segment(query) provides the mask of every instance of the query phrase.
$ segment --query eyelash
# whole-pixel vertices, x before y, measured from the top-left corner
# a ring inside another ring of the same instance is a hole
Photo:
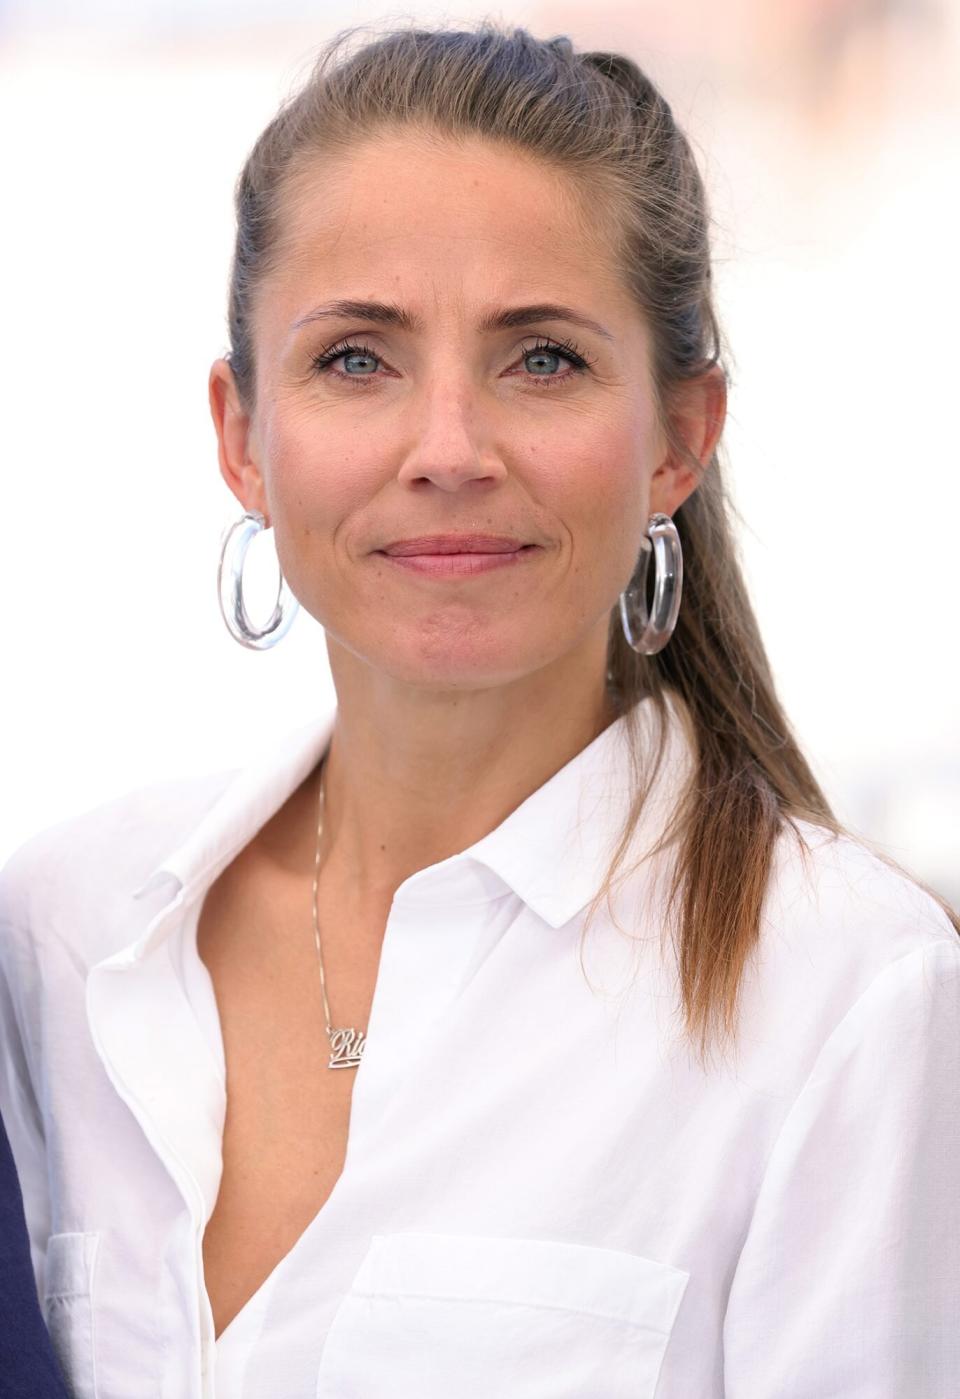
[[[338,371],[330,371],[329,366],[339,358],[352,354],[360,354],[378,361],[382,358],[368,346],[358,342],[337,342],[312,358],[311,367],[314,373],[332,372],[339,379],[355,381],[377,376],[351,376]],[[566,360],[578,374],[591,367],[593,363],[571,340],[557,340],[547,337],[538,337],[536,344],[524,350],[523,357],[545,350],[559,355]],[[549,384],[564,382],[573,375],[554,376],[529,376]]]

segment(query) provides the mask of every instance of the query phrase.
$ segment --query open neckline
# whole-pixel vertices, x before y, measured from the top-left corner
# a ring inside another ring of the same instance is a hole
[[[358,1090],[364,1064],[363,1060],[354,1073],[346,1147],[341,1171],[326,1198],[285,1253],[280,1256],[268,1273],[214,1340],[217,1355],[232,1349],[235,1342],[244,1353],[254,1344],[260,1332],[272,1292],[282,1270],[292,1265],[293,1256],[308,1246],[307,1240],[322,1224],[342,1194],[343,1181],[350,1167]],[[179,983],[213,1061],[226,1107],[226,1061],[223,1034],[213,980],[199,953],[197,937],[203,895],[198,895],[185,910],[171,953]],[[206,1214],[204,1229],[216,1204],[216,1196],[204,1202]],[[202,1238],[201,1234],[201,1273],[207,1305],[212,1309],[202,1264]],[[223,1144],[221,1135],[217,1148],[221,1178]]]

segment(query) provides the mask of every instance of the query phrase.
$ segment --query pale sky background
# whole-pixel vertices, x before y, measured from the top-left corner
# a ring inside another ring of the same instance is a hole
[[[0,2],[0,119],[5,195],[0,231],[0,337],[6,494],[1,583],[8,642],[0,739],[6,798],[0,811],[0,860],[35,830],[147,782],[239,764],[251,748],[333,703],[321,630],[304,612],[275,652],[251,654],[230,641],[218,613],[215,588],[220,532],[240,511],[219,476],[205,398],[208,363],[225,348],[225,295],[232,236],[232,186],[249,146],[326,36],[342,25],[406,17],[453,22],[484,14],[632,55],[658,80],[696,142],[713,196],[720,305],[733,358],[727,453],[747,572],[785,706],[841,816],[954,899],[960,899],[960,726],[957,600],[960,476],[954,417],[956,363],[960,24],[955,5],[849,0],[610,3],[372,10],[367,7],[254,0]]]

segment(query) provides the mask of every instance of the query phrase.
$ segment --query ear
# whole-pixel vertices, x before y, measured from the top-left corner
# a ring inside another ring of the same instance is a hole
[[[220,471],[227,485],[246,510],[259,510],[270,524],[266,503],[266,495],[257,457],[256,436],[252,429],[251,418],[241,401],[232,369],[227,359],[219,358],[211,367],[208,386],[210,410],[217,435]]]
[[[726,414],[726,378],[721,368],[715,365],[701,375],[683,382],[674,389],[667,409],[672,435],[684,447],[682,451],[668,442],[663,459],[651,478],[650,497],[650,512],[672,515],[695,490],[713,455],[723,427]]]

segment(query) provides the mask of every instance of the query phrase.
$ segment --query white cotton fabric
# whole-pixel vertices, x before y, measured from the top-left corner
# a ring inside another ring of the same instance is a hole
[[[0,1105],[20,1170],[39,1292],[77,1399],[693,1399],[955,1399],[960,1392],[960,941],[934,901],[855,843],[804,827],[806,850],[787,832],[776,851],[760,945],[743,984],[738,1051],[700,1065],[684,1041],[662,902],[669,851],[641,860],[609,910],[601,909],[581,948],[582,923],[631,797],[623,719],[612,725],[477,844],[404,880],[390,907],[342,1178],[303,1236],[217,1341],[204,1285],[201,1242],[219,1187],[226,1092],[214,989],[196,951],[196,917],[211,882],[315,766],[328,744],[333,716],[272,744],[240,771],[143,788],[33,837],[0,876]],[[680,723],[671,717],[665,760],[638,830],[634,855],[645,853],[660,833],[691,761]]]

